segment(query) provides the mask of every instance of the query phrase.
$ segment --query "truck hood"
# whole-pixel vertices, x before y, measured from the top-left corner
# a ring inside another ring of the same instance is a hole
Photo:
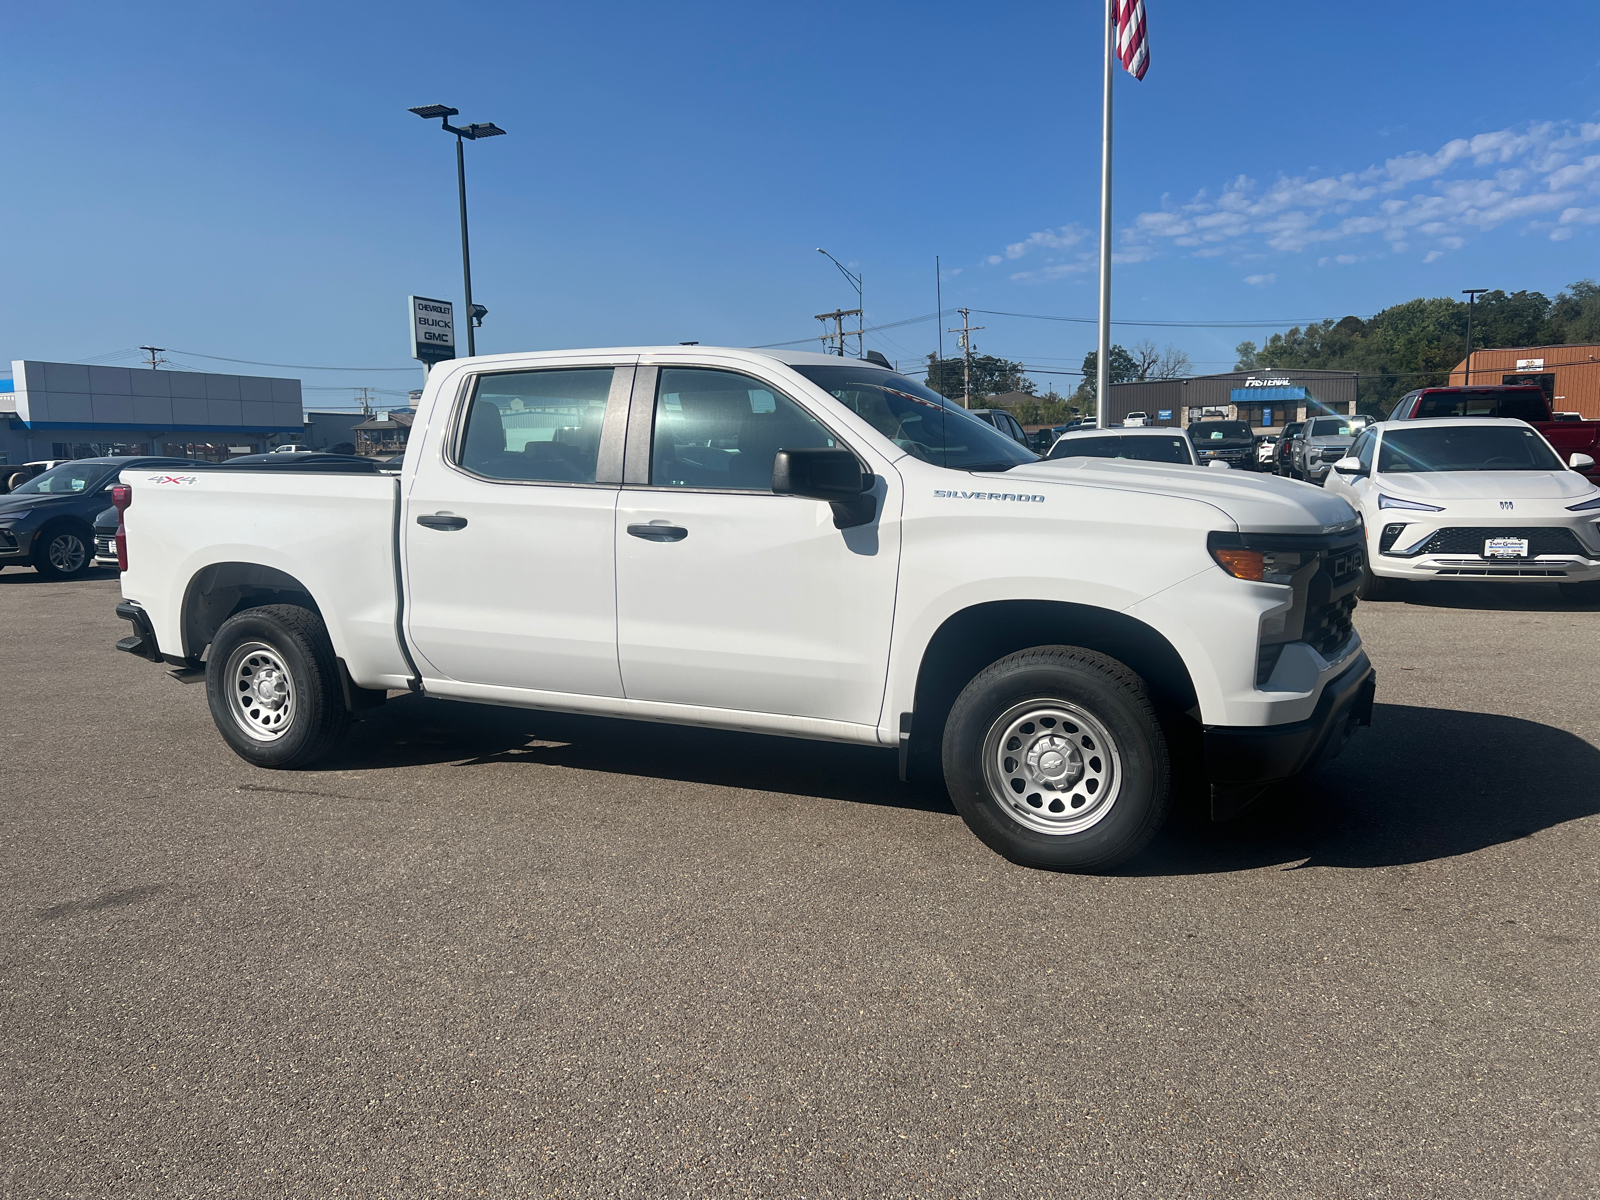
[[[980,477],[1006,483],[1008,490],[1021,483],[1104,488],[1171,497],[1204,503],[1220,511],[1244,532],[1308,533],[1331,532],[1356,520],[1356,513],[1345,500],[1312,485],[1251,472],[1223,471],[1205,467],[1146,463],[1122,459],[1068,458],[1018,466],[1007,472]]]
[[[1380,490],[1398,497],[1430,501],[1493,499],[1550,499],[1563,500],[1584,498],[1594,494],[1596,486],[1576,471],[1475,471],[1424,473],[1397,472],[1381,474],[1374,479]]]

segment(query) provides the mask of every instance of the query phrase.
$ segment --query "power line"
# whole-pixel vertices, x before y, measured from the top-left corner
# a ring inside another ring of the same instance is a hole
[[[1307,320],[1201,322],[1179,321],[1158,321],[1113,319],[1111,324],[1125,326],[1171,328],[1272,328],[1309,325],[1328,318],[1319,318]],[[1093,325],[1098,323],[1097,318],[1060,316],[975,309],[971,311],[987,315],[999,315],[1017,318],[1047,320],[1057,322]]]
[[[366,367],[324,366],[301,364],[287,364],[238,359],[179,350],[173,350],[169,352],[216,361],[289,369],[324,371],[416,371],[419,367]]]

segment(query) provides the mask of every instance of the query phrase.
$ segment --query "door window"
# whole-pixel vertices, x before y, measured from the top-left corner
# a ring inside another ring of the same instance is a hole
[[[780,449],[827,448],[838,444],[825,427],[795,402],[756,379],[734,372],[707,369],[661,368],[656,402],[651,474],[652,485],[693,489],[770,491],[774,457]]]
[[[1361,434],[1351,452],[1360,460],[1363,469],[1370,471],[1372,466],[1376,444],[1376,436],[1371,430]]]
[[[533,482],[591,483],[595,481],[602,425],[613,374],[612,367],[512,372],[478,377],[462,437],[459,464],[469,472],[494,480]]]

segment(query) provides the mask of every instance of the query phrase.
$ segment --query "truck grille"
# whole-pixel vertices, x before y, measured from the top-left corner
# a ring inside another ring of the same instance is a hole
[[[1318,551],[1318,568],[1305,587],[1305,608],[1299,636],[1289,638],[1309,645],[1328,661],[1336,661],[1354,635],[1353,614],[1357,604],[1355,590],[1365,564],[1364,546],[1360,540],[1349,540]],[[1288,641],[1261,644],[1258,652],[1257,683],[1264,684],[1271,676]]]
[[[95,551],[96,557],[107,558],[116,558],[116,549],[114,535],[96,535],[95,540]]]
[[[1481,557],[1486,540],[1496,537],[1526,539],[1529,543],[1528,556],[1557,555],[1588,557],[1569,527],[1470,527],[1448,528],[1437,531],[1415,554],[1468,554]]]

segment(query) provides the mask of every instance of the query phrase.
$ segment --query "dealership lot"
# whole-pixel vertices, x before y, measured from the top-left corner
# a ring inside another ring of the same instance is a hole
[[[370,715],[329,769],[286,774],[248,768],[216,737],[201,688],[109,648],[123,633],[112,575],[56,584],[17,569],[0,573],[0,733],[6,792],[0,928],[0,1196],[662,1196],[1512,1196],[1593,1195],[1600,1088],[1600,709],[1600,610],[1561,608],[1551,587],[1432,586],[1356,614],[1380,676],[1376,722],[1308,786],[1223,827],[1188,816],[1112,877],[1054,876],[1013,867],[976,842],[940,793],[897,783],[892,752],[400,699]]]

